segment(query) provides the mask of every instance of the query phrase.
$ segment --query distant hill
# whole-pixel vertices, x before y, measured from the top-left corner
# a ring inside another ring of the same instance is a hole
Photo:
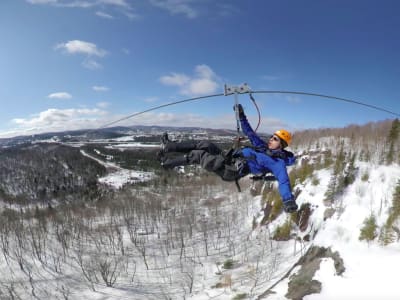
[[[106,173],[106,168],[95,161],[82,155],[79,149],[62,145],[45,143],[45,144],[26,145],[0,150],[0,199],[13,202],[13,201],[28,203],[32,201],[48,201],[54,199],[74,200],[75,198],[88,199],[98,193],[97,180],[98,176]]]
[[[112,139],[125,136],[143,134],[148,134],[155,135],[167,132],[197,133],[202,132],[215,135],[234,135],[236,131],[225,129],[215,129],[195,127],[184,127],[162,126],[140,126],[123,127],[122,126],[98,129],[76,130],[72,131],[52,132],[26,136],[20,136],[9,138],[4,138],[0,139],[0,146],[7,147],[29,143],[45,141],[73,142],[86,142],[90,140],[107,139]]]
[[[377,122],[372,122],[362,125],[351,125],[341,128],[324,128],[303,130],[294,133],[291,147],[297,151],[311,149],[330,149],[334,153],[343,147],[346,152],[353,152],[362,157],[367,161],[378,163],[384,163],[400,162],[400,123],[398,119],[393,120],[388,120]]]

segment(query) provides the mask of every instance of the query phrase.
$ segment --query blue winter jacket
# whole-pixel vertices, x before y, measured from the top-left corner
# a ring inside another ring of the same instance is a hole
[[[243,133],[248,137],[255,149],[247,147],[241,149],[242,155],[245,157],[251,173],[257,175],[264,174],[270,172],[275,176],[279,184],[279,192],[283,201],[284,202],[294,199],[291,191],[290,182],[286,167],[294,164],[295,158],[292,153],[282,150],[270,150],[272,154],[281,152],[286,154],[283,158],[277,157],[266,154],[268,147],[266,143],[257,135],[251,127],[246,117],[240,120]]]

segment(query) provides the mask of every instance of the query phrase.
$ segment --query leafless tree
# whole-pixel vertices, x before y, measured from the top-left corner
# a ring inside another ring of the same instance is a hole
[[[104,283],[109,287],[113,287],[119,276],[121,272],[121,269],[126,262],[120,257],[116,256],[108,256],[104,257],[100,257],[96,258],[96,265],[98,266],[101,277],[102,278]]]

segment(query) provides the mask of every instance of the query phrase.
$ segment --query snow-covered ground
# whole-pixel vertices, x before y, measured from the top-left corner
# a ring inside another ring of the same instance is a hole
[[[106,176],[102,177],[98,179],[100,183],[103,183],[111,186],[115,188],[120,188],[126,184],[130,184],[139,182],[143,182],[148,181],[154,178],[154,173],[152,172],[133,171],[131,170],[122,169],[115,172],[111,173]]]
[[[105,176],[98,179],[99,182],[116,188],[122,188],[125,184],[129,184],[148,181],[154,178],[155,174],[152,172],[147,172],[139,171],[124,169],[117,165],[111,162],[102,160],[95,157],[89,154],[82,150],[80,151],[83,155],[90,158],[96,161],[102,165],[108,168],[114,170]],[[96,151],[98,154],[102,154],[100,152]]]
[[[160,148],[160,147],[159,143],[150,144],[148,143],[132,142],[126,143],[120,143],[113,145],[109,145],[104,148],[111,149],[118,149],[135,148]]]
[[[289,278],[280,281],[310,246],[331,247],[333,251],[338,251],[344,262],[345,272],[340,276],[336,275],[332,259],[324,258],[314,278],[322,283],[322,292],[303,297],[310,300],[323,299],[400,299],[400,290],[397,285],[397,274],[400,269],[400,244],[396,242],[386,246],[380,245],[377,239],[369,243],[358,239],[365,219],[373,213],[380,228],[386,223],[394,189],[400,177],[399,165],[386,166],[357,162],[355,166],[359,169],[355,181],[333,205],[341,207],[332,217],[324,221],[325,206],[323,202],[332,173],[332,169],[323,169],[313,173],[320,183],[316,184],[310,179],[298,186],[303,190],[297,200],[298,204],[311,203],[313,210],[310,221],[315,238],[309,242],[293,240],[279,242],[270,240],[274,228],[288,219],[288,215],[283,214],[270,225],[253,228],[253,222],[262,220],[261,196],[254,197],[246,190],[239,194],[234,188],[199,185],[190,188],[194,194],[189,194],[185,186],[169,187],[168,193],[160,194],[155,191],[141,191],[136,193],[143,196],[143,215],[151,214],[151,200],[154,206],[160,205],[160,212],[151,224],[141,216],[135,215],[131,219],[126,215],[112,218],[112,223],[108,224],[108,217],[98,218],[87,226],[93,226],[92,232],[83,240],[74,240],[66,254],[62,252],[61,243],[56,237],[56,232],[49,231],[49,238],[43,246],[47,252],[40,262],[34,251],[33,235],[25,240],[11,238],[1,245],[23,243],[24,252],[20,253],[17,247],[11,247],[12,251],[0,256],[0,274],[9,274],[0,278],[0,299],[6,298],[13,293],[24,299],[44,298],[53,299],[175,299],[210,300],[255,299],[279,281],[265,299],[284,300],[288,289]],[[79,259],[88,270],[99,272],[95,268],[105,263],[116,263],[119,271],[115,285],[107,287],[101,279],[91,284],[82,273]],[[152,179],[152,174],[123,170],[112,164],[116,171],[98,181],[118,187],[130,181]],[[106,230],[115,230],[113,241],[105,239]],[[133,200],[126,203],[126,210],[131,209]],[[133,232],[123,222],[132,222]],[[228,261],[233,264],[229,267],[225,267]],[[298,272],[300,268],[295,268],[292,274]],[[368,172],[368,180],[362,178]],[[88,252],[81,257],[83,249]],[[120,240],[114,237],[118,232]],[[131,196],[137,192],[133,190]]]
[[[343,206],[343,213],[337,213],[331,218],[323,222],[323,213],[325,208],[322,202],[330,174],[326,170],[318,171],[318,177],[321,183],[317,186],[306,185],[298,200],[299,204],[306,201],[312,203],[315,210],[310,220],[319,229],[313,244],[318,246],[329,247],[334,251],[338,251],[344,262],[346,270],[341,276],[337,277],[332,258],[324,258],[320,269],[316,274],[314,278],[322,283],[322,290],[320,294],[315,294],[304,297],[304,299],[312,300],[361,299],[365,300],[384,299],[400,299],[400,290],[398,284],[398,272],[400,268],[400,243],[396,242],[387,246],[381,246],[377,240],[369,243],[359,240],[360,232],[364,221],[371,213],[375,215],[378,227],[382,227],[387,220],[388,212],[395,186],[400,178],[400,169],[399,165],[386,166],[372,165],[365,163],[358,163],[359,172],[355,182],[348,188],[340,201]],[[277,294],[266,299],[286,299],[288,279],[277,286],[274,290]],[[364,181],[360,178],[366,171],[369,175],[368,181]]]

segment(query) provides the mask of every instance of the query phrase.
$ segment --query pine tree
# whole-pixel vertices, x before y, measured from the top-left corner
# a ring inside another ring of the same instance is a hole
[[[346,155],[344,149],[344,145],[342,141],[340,144],[340,149],[337,155],[334,166],[333,173],[332,175],[326,192],[324,201],[325,205],[330,205],[334,203],[334,199],[337,194],[341,192],[344,188],[344,177],[343,173],[346,163]]]
[[[371,241],[375,239],[377,235],[376,231],[377,229],[376,219],[374,215],[372,214],[367,218],[365,219],[363,223],[363,227],[361,228],[360,233],[359,240],[366,240],[367,242]]]
[[[394,192],[392,201],[392,205],[389,216],[384,226],[381,231],[379,240],[382,244],[386,245],[395,241],[395,232],[393,228],[394,225],[396,221],[400,216],[400,182],[399,180],[396,187]]]
[[[394,232],[392,228],[386,223],[382,228],[380,232],[379,239],[379,241],[381,244],[386,246],[394,241]]]
[[[387,138],[387,142],[389,146],[389,150],[387,154],[386,160],[387,164],[389,164],[393,163],[396,159],[395,154],[396,152],[395,145],[399,137],[400,133],[400,122],[397,118],[392,122],[392,126],[389,132],[389,134]]]
[[[343,180],[344,181],[343,183],[344,187],[346,187],[352,184],[355,180],[357,170],[355,166],[355,162],[356,156],[354,153],[351,157],[350,161],[345,171],[345,172]]]

